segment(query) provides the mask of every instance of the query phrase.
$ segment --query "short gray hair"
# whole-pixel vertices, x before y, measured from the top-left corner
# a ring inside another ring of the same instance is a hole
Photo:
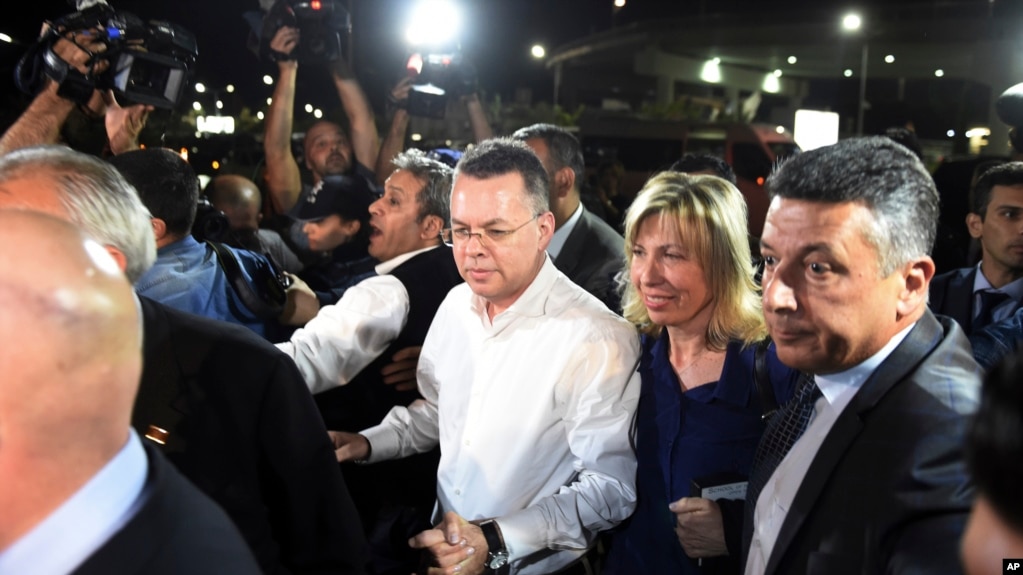
[[[534,151],[521,141],[509,138],[495,138],[483,142],[467,151],[455,167],[455,178],[462,174],[477,179],[488,179],[513,173],[519,174],[524,181],[528,205],[532,207],[534,217],[549,211],[548,174]]]
[[[878,251],[878,271],[882,277],[888,277],[899,267],[918,257],[929,255],[934,244],[939,210],[939,196],[932,178],[917,156],[904,146],[884,136],[849,138],[830,146],[819,148],[790,157],[780,163],[766,181],[765,188],[771,198],[777,197],[826,203],[860,202],[870,210],[874,220],[868,229],[863,230],[864,236]]]
[[[112,246],[123,253],[127,261],[126,276],[133,285],[153,264],[156,258],[156,244],[149,211],[145,208],[135,190],[114,167],[95,157],[75,151],[65,146],[46,145],[18,149],[0,157],[0,184],[24,177],[43,175],[53,182],[70,221],[102,244]]]
[[[433,215],[440,217],[446,227],[450,218],[450,195],[452,182],[453,170],[450,166],[430,158],[421,150],[412,148],[398,154],[392,161],[397,170],[406,171],[423,184],[423,188],[417,195],[420,208],[417,220],[421,222],[426,216]]]

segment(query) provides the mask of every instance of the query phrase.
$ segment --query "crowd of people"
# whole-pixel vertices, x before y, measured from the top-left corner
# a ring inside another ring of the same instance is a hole
[[[495,137],[476,96],[464,97],[476,140],[455,162],[404,145],[409,115],[399,107],[382,142],[367,98],[342,57],[327,67],[348,122],[319,121],[305,131],[301,158],[291,147],[300,33],[284,26],[271,39],[279,74],[266,124],[264,179],[218,174],[205,187],[179,153],[137,141],[151,107],[118,105],[110,93],[96,93],[87,105],[108,131],[109,147],[99,156],[63,144],[60,128],[77,106],[52,78],[0,140],[0,261],[13,271],[0,279],[0,371],[0,573],[273,573],[586,575],[648,573],[1001,573],[1003,559],[1023,556],[1023,393],[1023,161],[1007,161],[977,175],[966,222],[980,258],[968,267],[935,274],[939,195],[918,154],[892,134],[852,138],[785,159],[765,181],[770,203],[761,237],[750,237],[746,204],[729,166],[717,157],[687,155],[650,179],[628,204],[609,180],[588,200],[581,142],[565,128],[538,123]],[[89,38],[57,41],[52,55],[84,71]],[[232,232],[211,240],[208,209]],[[407,78],[391,94],[398,103],[409,94]]]

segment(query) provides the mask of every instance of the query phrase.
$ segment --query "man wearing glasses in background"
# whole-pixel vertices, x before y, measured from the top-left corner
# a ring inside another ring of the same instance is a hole
[[[636,459],[627,439],[640,388],[635,369],[640,350],[635,328],[557,270],[546,251],[556,224],[548,206],[548,176],[537,156],[522,142],[499,139],[485,141],[467,153],[457,165],[451,199],[451,229],[447,231],[460,274],[467,283],[454,287],[438,310],[422,348],[417,375],[422,400],[392,410],[381,424],[357,434],[333,433],[339,460],[382,461],[441,447],[434,529],[421,532],[409,544],[423,550],[432,574],[456,565],[459,573],[476,574],[489,569],[502,574],[586,573],[585,556],[599,531],[611,528],[633,512]]]

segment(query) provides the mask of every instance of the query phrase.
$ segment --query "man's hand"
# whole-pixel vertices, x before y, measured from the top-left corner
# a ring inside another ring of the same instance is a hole
[[[478,575],[484,573],[486,569],[485,561],[489,550],[484,535],[478,526],[467,521],[456,513],[447,512],[442,523],[433,529],[423,531],[408,542],[411,547],[424,550],[430,557],[430,566],[425,575]]]
[[[414,78],[415,77],[406,75],[394,86],[388,96],[388,103],[399,108],[406,108],[408,99]]]
[[[414,346],[401,349],[392,357],[392,362],[384,366],[381,370],[383,377],[383,383],[387,385],[393,385],[397,391],[413,391],[417,389],[416,369],[422,346]]]
[[[291,57],[300,40],[300,30],[294,27],[282,26],[274,35],[270,43],[270,50],[284,56],[284,58],[278,57],[278,66],[292,66],[296,65],[296,61],[285,59]]]
[[[304,281],[290,273],[284,272],[291,280],[291,284],[286,291],[286,302],[278,321],[284,325],[295,326],[303,326],[317,314],[320,308],[320,303],[316,295]]]
[[[112,91],[107,90],[102,93],[106,104],[105,125],[111,153],[115,155],[140,148],[138,138],[147,121],[150,114],[154,109],[153,105],[138,104],[125,107],[121,107],[117,102]]]
[[[686,554],[692,558],[698,558],[728,555],[724,532],[723,522],[720,508],[715,501],[701,498],[682,498],[670,504],[669,509],[676,514],[677,520],[675,530],[678,539]]]
[[[341,431],[328,431],[328,435],[334,445],[336,458],[338,462],[358,461],[364,460],[369,456],[370,450],[370,445],[367,438],[359,434]]]

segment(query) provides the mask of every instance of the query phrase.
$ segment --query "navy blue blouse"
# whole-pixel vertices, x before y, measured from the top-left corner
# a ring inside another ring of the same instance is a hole
[[[637,478],[638,503],[635,513],[612,534],[604,573],[701,573],[696,562],[685,555],[674,532],[675,516],[668,508],[669,503],[690,495],[692,479],[724,473],[748,476],[756,447],[765,427],[761,417],[763,411],[753,378],[755,346],[743,347],[740,341],[728,344],[720,380],[682,392],[678,379],[669,360],[670,342],[666,329],[659,338],[644,337],[640,369],[642,384],[636,422]],[[777,402],[780,406],[791,398],[799,373],[781,364],[772,345],[767,348],[766,363]]]

